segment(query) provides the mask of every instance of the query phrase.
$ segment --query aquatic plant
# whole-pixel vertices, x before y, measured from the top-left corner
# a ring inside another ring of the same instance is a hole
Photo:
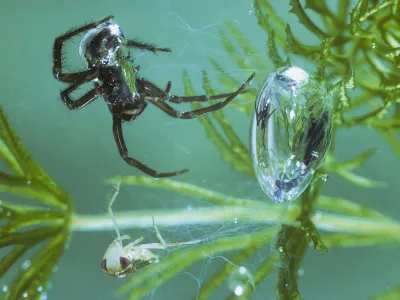
[[[306,0],[304,9],[299,0],[290,0],[291,11],[308,31],[320,40],[320,45],[304,45],[294,34],[289,24],[285,23],[266,0],[254,0],[254,8],[258,23],[265,31],[268,37],[267,44],[268,56],[275,69],[254,49],[234,22],[226,22],[232,39],[223,31],[220,36],[225,49],[235,61],[238,67],[244,71],[258,70],[258,79],[266,77],[260,76],[259,69],[264,70],[268,73],[279,67],[291,65],[291,59],[299,61],[299,57],[309,64],[315,65],[315,76],[321,84],[325,85],[335,99],[335,108],[333,142],[322,171],[333,171],[351,183],[365,187],[378,187],[384,184],[354,174],[351,170],[359,166],[373,154],[374,150],[370,149],[348,162],[337,162],[333,156],[335,136],[339,130],[354,126],[360,126],[377,129],[400,156],[400,141],[395,132],[400,126],[400,96],[400,76],[398,71],[400,66],[400,43],[399,26],[400,14],[397,1],[375,1],[359,0],[351,12],[349,8],[351,1],[343,0],[337,2],[337,12],[330,9],[325,1]],[[281,250],[281,261],[289,267],[280,269],[278,289],[281,299],[300,299],[297,283],[298,272],[310,238],[317,250],[328,251],[326,243],[330,238],[321,238],[312,220],[315,215],[314,211],[320,204],[320,181],[306,190],[301,199],[300,211],[296,219],[302,226],[282,226],[276,246]],[[251,174],[248,165],[250,154],[243,143],[233,131],[222,112],[200,118],[210,138],[221,151],[224,159],[231,162],[234,168]],[[255,87],[251,92],[242,96],[242,103],[236,104],[236,108],[250,116],[258,91]],[[221,68],[214,59],[210,59],[215,71],[220,74],[220,84],[227,89],[237,84],[235,79]],[[321,29],[307,13],[305,8],[317,13],[325,27]],[[205,72],[203,78],[204,89],[209,93],[218,91],[212,89]],[[187,74],[183,74],[188,94],[193,94]],[[360,108],[368,108],[368,112],[360,115]],[[345,241],[348,237],[342,236],[336,241]],[[221,127],[223,134],[216,128],[215,122]],[[194,104],[194,108],[200,108],[199,104]],[[346,19],[350,12],[350,21]],[[252,86],[261,86],[259,82]]]
[[[167,259],[143,269],[122,283],[119,293],[123,299],[139,299],[166,282],[175,274],[196,262],[228,252],[236,251],[230,262],[222,266],[193,293],[200,299],[207,299],[227,280],[233,288],[230,297],[248,298],[262,281],[270,274],[278,260],[287,267],[279,269],[278,291],[280,299],[301,299],[297,283],[302,260],[311,240],[315,248],[325,252],[332,247],[354,247],[400,243],[400,223],[370,208],[339,197],[329,197],[321,194],[321,180],[316,180],[293,205],[289,206],[282,217],[282,206],[266,201],[233,197],[190,184],[168,179],[154,180],[146,176],[122,177],[122,184],[147,186],[152,189],[165,189],[200,199],[209,205],[190,209],[164,209],[127,211],[115,214],[121,229],[129,227],[152,227],[151,214],[161,227],[191,224],[203,225],[239,219],[252,224],[266,225],[264,229],[215,239],[208,243],[171,252]],[[349,0],[339,0],[336,12],[331,10],[324,1],[306,1],[305,9],[298,0],[291,0],[292,11],[307,29],[321,40],[320,45],[308,46],[296,37],[291,28],[275,12],[266,0],[254,0],[254,9],[259,25],[266,31],[268,55],[261,55],[250,44],[234,23],[226,22],[230,34],[221,31],[221,41],[240,69],[251,72],[255,69],[265,69],[265,76],[258,71],[257,79],[263,80],[269,72],[300,58],[315,65],[315,76],[335,97],[333,141],[329,152],[320,172],[335,172],[349,182],[367,188],[385,185],[352,172],[375,153],[370,149],[351,160],[342,162],[334,159],[335,138],[338,131],[354,126],[370,127],[381,133],[400,157],[400,140],[396,131],[400,128],[399,79],[400,32],[398,0],[359,0],[351,10]],[[68,196],[29,155],[14,131],[10,122],[1,109],[0,114],[0,155],[4,170],[0,172],[0,190],[4,192],[0,201],[0,247],[5,253],[0,262],[0,278],[23,257],[27,258],[22,269],[7,286],[2,286],[4,299],[18,299],[25,296],[35,300],[45,293],[54,267],[67,245],[71,231],[113,230],[111,219],[106,215],[81,215],[73,213],[72,201]],[[222,110],[199,118],[212,142],[218,147],[222,156],[236,170],[253,176],[249,150],[230,125]],[[278,251],[263,259],[249,278],[245,270],[235,267],[245,264],[258,250],[274,241],[275,229],[272,224],[283,224],[276,242]],[[253,90],[241,96],[242,101],[231,104],[249,117],[253,109],[258,85],[253,83]],[[228,90],[240,84],[212,59],[211,64],[220,76],[221,86]],[[395,287],[375,299],[391,299],[400,297],[399,288]],[[204,71],[202,83],[207,94],[217,93]],[[195,94],[189,76],[185,72],[183,76],[187,96]],[[320,28],[308,15],[306,7],[321,17],[324,29]],[[32,201],[32,205],[18,204],[16,196],[22,196]],[[107,183],[117,183],[119,177],[107,179]],[[193,108],[200,108],[200,104],[193,104]],[[351,11],[350,20],[346,18]]]
[[[9,250],[0,260],[0,278],[27,252],[33,255],[23,263],[22,267],[11,284],[1,287],[6,296],[1,299],[20,299],[25,298],[36,299],[45,294],[47,289],[46,283],[50,280],[54,266],[58,261],[68,243],[72,212],[72,202],[67,193],[58,186],[30,156],[23,146],[6,117],[1,108],[0,113],[0,156],[6,167],[7,171],[0,171],[0,191],[28,198],[32,201],[33,205],[17,204],[10,200],[0,199],[0,247]],[[30,250],[34,248],[34,255]]]

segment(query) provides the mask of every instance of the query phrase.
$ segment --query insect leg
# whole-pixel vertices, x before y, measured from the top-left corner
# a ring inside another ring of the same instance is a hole
[[[129,156],[129,154],[123,137],[122,130],[122,120],[117,116],[113,116],[113,132],[115,140],[117,144],[118,149],[121,156],[128,164],[137,168],[143,172],[155,178],[169,177],[179,175],[189,171],[186,169],[178,171],[165,173],[160,173],[150,168],[139,161]]]
[[[117,235],[117,239],[118,239],[121,245],[122,245],[122,240],[118,226],[114,215],[112,210],[112,206],[118,195],[119,194],[120,186],[122,179],[121,177],[117,184],[114,185],[115,189],[115,191],[110,200],[108,207],[108,211],[111,217],[113,224],[115,230]],[[124,237],[125,239],[125,236]]]
[[[166,246],[166,244],[159,231],[155,223],[154,217],[152,215],[153,222],[153,226],[156,232],[156,235],[159,240],[160,241],[162,245]]]

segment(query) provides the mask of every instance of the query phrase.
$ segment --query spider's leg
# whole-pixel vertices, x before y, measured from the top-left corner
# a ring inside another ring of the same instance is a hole
[[[137,78],[137,85],[146,91],[148,95],[152,94],[149,96],[162,98],[162,101],[169,101],[175,103],[199,102],[204,102],[217,99],[226,98],[231,96],[236,93],[227,93],[214,95],[184,96],[168,95],[169,91],[161,89],[154,84],[142,78]],[[248,92],[248,90],[244,90],[239,93],[244,93]],[[169,89],[172,83],[168,82]]]
[[[118,226],[114,215],[112,210],[112,206],[118,195],[119,194],[120,186],[122,178],[120,178],[120,179],[116,185],[113,187],[115,187],[115,191],[110,200],[108,207],[108,211],[111,217],[113,224],[115,230],[117,235],[117,239],[118,239],[121,245],[122,245],[122,240]]]
[[[105,22],[113,18],[113,16],[109,16],[97,22],[93,22],[84,26],[78,28],[74,30],[70,30],[55,39],[53,49],[53,73],[56,78],[61,81],[66,82],[74,82],[86,76],[90,70],[81,72],[73,73],[63,73],[62,55],[63,47],[64,42],[81,33],[88,30],[96,27],[100,24]]]
[[[163,101],[158,101],[160,100],[153,97],[146,97],[151,103],[158,107],[172,117],[186,119],[191,119],[203,114],[210,112],[215,111],[224,107],[238,95],[243,91],[253,78],[256,74],[254,72],[241,87],[235,92],[230,95],[226,100],[207,107],[202,108],[187,112],[179,112]]]
[[[70,86],[64,90],[60,92],[61,98],[62,100],[70,110],[74,110],[79,109],[85,106],[95,100],[98,96],[102,94],[101,89],[102,88],[97,88],[97,87],[89,91],[82,96],[78,99],[76,100],[72,100],[70,96],[70,93],[77,89],[80,85],[95,78],[97,76],[96,75],[93,70],[89,70],[93,74],[86,75],[86,77],[74,83]]]
[[[178,171],[165,173],[160,173],[150,168],[139,161],[129,156],[129,154],[123,137],[122,130],[122,122],[119,116],[113,116],[113,132],[115,140],[117,144],[118,149],[121,156],[128,164],[137,168],[143,172],[155,178],[168,177],[179,175],[189,171],[186,169]]]
[[[235,92],[233,93],[228,93],[213,95],[209,96],[209,95],[189,96],[182,96],[172,95],[168,97],[167,97],[166,101],[169,101],[175,103],[197,102],[205,102],[210,100],[214,100],[224,98],[231,97]],[[249,91],[245,90],[244,90],[240,93],[245,93]]]
[[[141,49],[141,50],[150,51],[154,53],[159,52],[171,52],[173,51],[169,48],[161,48],[156,46],[156,45],[149,43],[140,42],[135,40],[128,40],[125,44],[125,46],[130,47]]]

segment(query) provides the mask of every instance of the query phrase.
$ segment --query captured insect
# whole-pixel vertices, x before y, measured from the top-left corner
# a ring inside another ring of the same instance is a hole
[[[299,67],[289,66],[280,69],[270,74],[264,83],[257,97],[251,125],[251,133],[250,142],[254,171],[263,191],[277,203],[289,203],[296,199],[308,186],[314,173],[321,163],[329,147],[331,140],[333,104],[331,95],[323,88],[321,84]]]
[[[110,215],[117,235],[117,238],[111,243],[106,252],[101,263],[101,267],[105,272],[114,277],[121,278],[133,273],[150,264],[158,262],[159,257],[150,251],[156,249],[165,249],[169,247],[175,247],[183,245],[193,245],[201,242],[203,240],[196,240],[185,242],[166,243],[162,237],[153,219],[153,224],[159,243],[140,244],[145,238],[141,237],[131,242],[124,246],[123,245],[122,241],[131,238],[126,235],[121,236],[117,223],[112,210],[112,205],[119,193],[121,179],[115,186],[115,191],[112,197],[111,197],[108,209]]]
[[[155,178],[174,176],[185,173],[187,169],[173,172],[161,173],[156,171],[137,160],[129,156],[122,132],[122,123],[132,121],[142,114],[149,102],[174,118],[191,119],[203,114],[221,109],[238,95],[243,92],[255,75],[254,72],[236,92],[216,95],[204,95],[183,97],[169,94],[171,87],[171,81],[167,83],[165,90],[158,87],[149,81],[137,76],[140,66],[134,66],[134,61],[127,49],[132,48],[154,52],[172,52],[170,48],[160,48],[155,45],[125,38],[121,28],[116,23],[112,22],[113,15],[97,22],[93,22],[79,28],[70,30],[55,39],[53,50],[53,75],[60,81],[71,85],[61,92],[61,99],[70,110],[76,110],[82,108],[92,102],[100,96],[104,98],[112,115],[112,130],[121,157],[130,165]],[[87,70],[74,73],[68,73],[64,72],[62,56],[64,42],[86,31],[80,43],[79,50],[80,55],[87,64]],[[185,112],[176,111],[168,102],[175,103],[202,102],[226,97],[224,101],[196,110]],[[90,82],[94,82],[94,88],[75,101],[71,97],[71,93],[83,84]]]

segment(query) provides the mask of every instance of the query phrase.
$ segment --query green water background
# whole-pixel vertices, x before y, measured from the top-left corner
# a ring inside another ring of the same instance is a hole
[[[139,171],[130,167],[120,158],[112,135],[110,113],[101,98],[80,111],[70,112],[60,100],[59,92],[63,87],[52,75],[52,46],[55,37],[72,27],[113,14],[127,36],[171,48],[173,53],[156,55],[138,52],[137,63],[141,65],[140,74],[162,87],[172,80],[172,93],[183,94],[182,71],[187,70],[195,85],[196,92],[201,94],[201,70],[209,70],[211,82],[217,84],[217,75],[211,68],[207,57],[212,57],[239,80],[243,81],[252,73],[238,70],[232,59],[223,50],[218,35],[219,31],[225,28],[223,22],[229,19],[234,20],[261,56],[265,55],[266,34],[257,25],[251,1],[215,0],[193,1],[173,0],[125,1],[25,1],[0,3],[0,102],[28,150],[43,167],[75,200],[75,212],[85,214],[101,214],[106,212],[107,195],[112,189],[103,183],[104,179],[119,175],[142,175]],[[219,152],[207,138],[199,121],[173,119],[154,107],[150,106],[134,123],[124,125],[124,134],[131,155],[160,171],[173,171],[189,167],[190,172],[176,179],[192,183],[234,196],[268,200],[254,179],[233,169],[230,164],[222,160]],[[328,255],[309,249],[304,261],[304,274],[299,281],[302,299],[366,299],[392,285],[400,283],[400,254],[394,246],[345,249],[330,249]],[[349,184],[332,174],[324,187],[324,193],[331,196],[340,196],[372,207],[399,220],[399,159],[378,134],[371,130],[355,128],[340,132],[336,145],[336,157],[342,160],[352,158],[368,148],[375,147],[379,150],[359,171],[362,175],[388,182],[389,187],[385,189],[363,189]],[[108,245],[115,236],[113,232],[75,233],[54,274],[51,288],[48,293],[49,299],[114,299],[114,293],[123,281],[112,278],[101,271],[100,262]],[[123,187],[114,210],[181,207],[203,205],[198,200],[171,193],[135,187]],[[210,276],[224,260],[215,258],[205,260],[173,278],[167,285],[156,289],[150,299],[189,299],[195,295],[202,281]],[[215,229],[186,226],[162,230],[167,241],[175,241],[190,238],[193,232],[203,231],[206,236]],[[244,141],[248,140],[249,119],[228,106],[225,110],[228,119]],[[287,22],[291,22],[303,41],[316,41],[299,27],[295,17],[289,14],[289,1],[271,1]],[[275,270],[270,279],[258,287],[253,299],[275,299],[274,289],[277,276]],[[83,66],[77,51],[79,40],[75,40],[68,48],[67,54],[70,70],[76,70]],[[247,224],[216,224],[221,236],[245,231]],[[148,240],[155,240],[152,230],[131,229],[123,232],[132,236],[145,235]],[[227,286],[222,286],[213,299],[219,299],[229,291]],[[255,268],[263,257],[256,257],[248,264],[249,269]],[[12,273],[0,279],[0,288],[10,280]],[[265,76],[269,70],[257,70],[259,76]],[[187,110],[189,106],[181,105],[178,109]]]

